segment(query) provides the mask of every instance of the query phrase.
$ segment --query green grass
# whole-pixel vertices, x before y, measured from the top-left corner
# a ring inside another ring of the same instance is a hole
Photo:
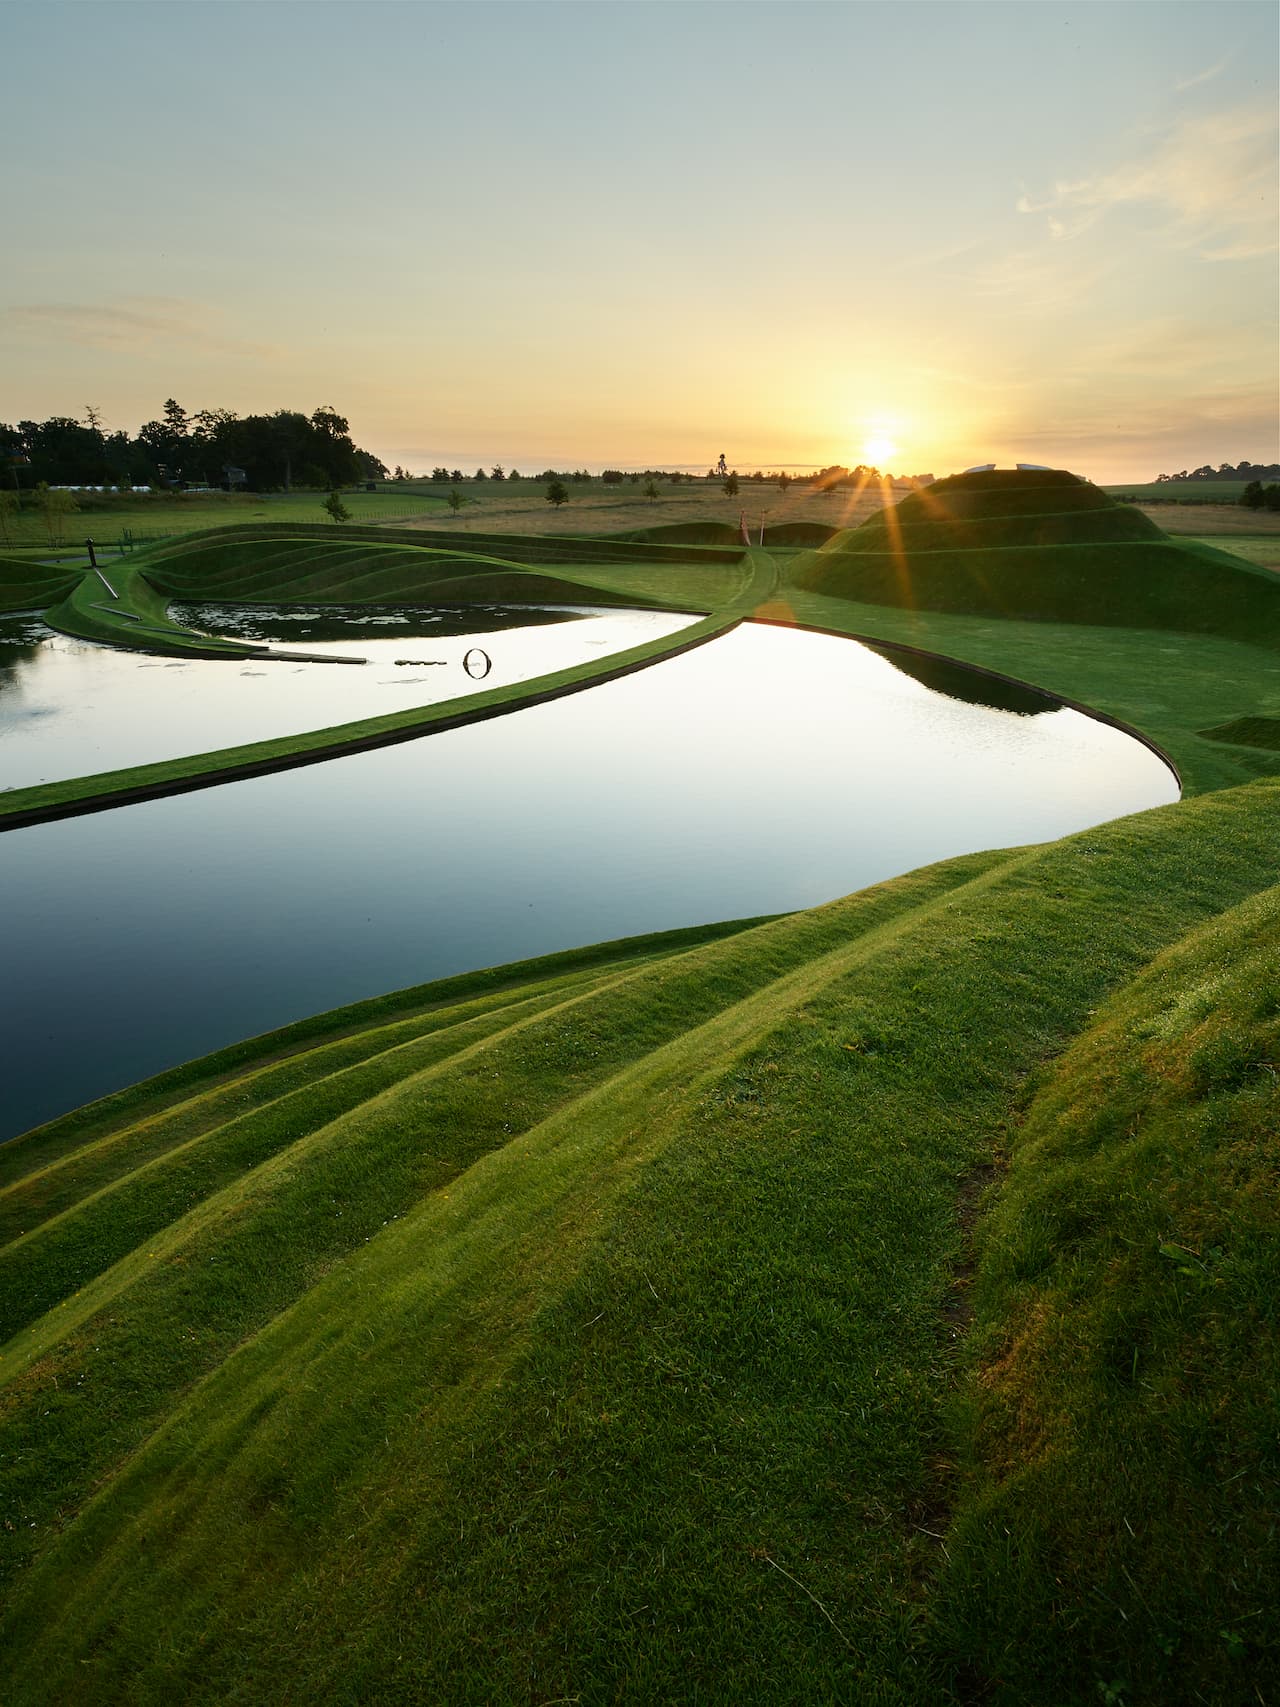
[[[67,595],[81,578],[79,570],[72,572],[9,555],[0,555],[0,611],[43,610]]]
[[[199,529],[235,527],[259,523],[322,524],[338,531],[323,508],[326,492],[259,494],[156,494],[75,494],[78,510],[60,519],[61,537],[51,541],[43,516],[28,493],[22,512],[6,519],[7,531],[14,546],[49,550],[72,542],[78,547],[87,535],[104,548],[116,545],[125,533],[138,543],[164,539]],[[363,492],[344,493],[343,500],[355,523],[377,525],[448,513],[446,492],[404,494],[393,490],[371,494]]]
[[[1137,483],[1112,485],[1102,489],[1124,503],[1168,503],[1209,504],[1238,503],[1247,481],[1241,480],[1205,480]]]
[[[919,647],[1047,687],[1134,726],[1175,756],[1193,798],[1035,848],[954,859],[803,914],[586,950],[386,997],[247,1043],[91,1106],[0,1150],[0,1507],[6,1697],[15,1703],[323,1700],[334,1702],[738,1701],[1231,1707],[1280,1692],[1277,1393],[1280,846],[1280,665],[1274,580],[1220,553],[1181,550],[1155,542],[987,548],[988,573],[964,572],[973,550],[909,550],[914,590],[944,556],[955,579],[948,609],[810,585],[815,561],[865,576],[877,552],[752,553],[735,570],[736,609]],[[954,529],[1035,522],[1046,491],[1087,518],[1109,513],[1080,482],[1004,475],[956,484]],[[661,551],[639,563],[578,557],[561,574],[707,578],[729,565],[672,566]],[[305,573],[305,558],[231,557],[219,573]],[[1129,552],[1164,553],[1139,590]]]
[[[1125,1697],[1145,1701],[1266,1699],[1280,1669],[1276,1608],[1280,1603],[1280,1443],[1275,1426],[1280,1365],[1274,1302],[1280,1293],[1280,989],[1280,889],[1270,889],[1180,940],[1108,1004],[1050,1069],[1011,1135],[1011,1170],[982,1232],[965,1429],[973,1442],[942,1595],[950,1641],[1001,1683],[997,1699],[1067,1701],[1083,1693],[1075,1659],[1058,1634],[1066,1627],[1099,1681],[1123,1680]]]
[[[975,491],[961,479],[955,483],[943,481],[794,561],[790,579],[799,590],[866,604],[1034,621],[1203,632],[1273,647],[1280,639],[1280,605],[1270,573],[1223,550],[1172,540],[1137,511],[1110,502],[1095,488],[1078,488],[1080,507],[1039,514],[1006,514],[1015,499],[1062,503],[1074,493]],[[973,505],[986,500],[994,513],[974,514]]]
[[[726,632],[767,599],[776,579],[775,565],[766,554],[739,554],[734,579],[735,595],[710,614],[669,635],[522,682],[476,692],[457,699],[322,729],[110,772],[6,791],[0,797],[0,828],[13,827],[256,774],[420,736],[433,730],[456,727],[574,692],[667,658]],[[69,601],[49,615],[73,632],[115,639],[133,631],[125,618],[101,610],[87,577]],[[231,656],[243,650],[233,642],[206,641],[172,624],[148,635],[149,647],[200,650],[225,646]],[[112,573],[145,615],[163,602],[135,565]],[[512,570],[512,589],[519,593],[522,575],[526,598],[544,596],[546,577]],[[457,577],[437,582],[438,589],[457,585]],[[475,578],[492,585],[483,569]]]
[[[965,1598],[940,1579],[936,1531],[961,1493],[955,1402],[956,1356],[942,1327],[965,1245],[956,1188],[996,1160],[1029,1077],[1162,948],[1259,888],[1275,841],[1276,784],[1133,818],[1023,856],[975,855],[666,959],[542,980],[393,1032],[407,1069],[387,1084],[385,1048],[317,1076],[311,1125],[241,1067],[257,1109],[232,1120],[233,1086],[221,1084],[222,1120],[108,1181],[7,1249],[6,1295],[28,1298],[38,1255],[44,1311],[5,1348],[12,1580],[5,1626],[12,1700],[273,1697],[290,1687],[341,1699],[521,1700],[626,1689],[641,1699],[840,1699],[870,1678],[875,1699],[945,1699],[972,1650],[952,1638]],[[364,1094],[343,1110],[328,1103],[336,1073]],[[1091,1699],[1094,1677],[1075,1671],[1059,1700]],[[150,1132],[147,1098],[135,1092],[127,1130]],[[231,1151],[257,1123],[261,1160]]]

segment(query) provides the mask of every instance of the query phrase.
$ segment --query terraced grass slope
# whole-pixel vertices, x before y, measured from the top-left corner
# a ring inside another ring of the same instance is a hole
[[[1264,956],[1235,978],[1230,959],[1271,919],[1280,783],[1260,782],[1032,849],[956,859],[818,909],[708,939],[650,940],[417,991],[265,1040],[84,1111],[4,1152],[3,1540],[7,1579],[0,1643],[13,1702],[321,1699],[326,1701],[777,1700],[1097,1700],[1123,1635],[1129,1679],[1194,1676],[1205,1701],[1236,1701],[1242,1675],[1266,1690],[1278,1675],[1266,1533],[1238,1530],[1252,1563],[1216,1587],[1184,1553],[1156,1558],[1140,1525],[1122,1565],[1074,1538],[1083,1512],[1108,1536],[1133,1512],[1124,1451],[1106,1447],[1071,1500],[1061,1499],[1046,1441],[1071,1422],[1056,1411],[1007,1433],[983,1406],[1031,1404],[1039,1356],[1005,1386],[1007,1326],[1062,1321],[1055,1356],[1101,1333],[1101,1354],[1077,1359],[1073,1405],[1107,1407],[1136,1344],[1139,1376],[1122,1390],[1152,1489],[1172,1484],[1191,1451],[1207,1489],[1230,1477],[1266,1489],[1273,1443],[1255,1411],[1206,1403],[1209,1434],[1165,1427],[1184,1321],[1115,1320],[1114,1261],[1146,1264],[1144,1225],[1181,1253],[1155,1264],[1189,1298],[1199,1367],[1228,1382],[1246,1334],[1224,1322],[1247,1295],[1261,1323],[1275,1077],[1250,1065],[1272,1047],[1274,981]],[[958,1362],[974,1194],[1010,1149],[1033,1188],[1040,1148],[1059,1146],[1039,1196],[1011,1195],[1001,1235],[985,1243],[974,1371]],[[1150,1165],[1179,1178],[1172,1197],[1109,1190],[1110,1171],[1129,1167],[1135,1118]],[[1019,1675],[990,1616],[1033,1620],[1049,1596],[1047,1633]],[[1035,1549],[1001,1548],[996,1499],[1016,1499],[1019,1476],[1035,1493],[1016,1513]],[[1204,1124],[1182,1137],[1177,1109],[1210,1104],[1219,1087],[1245,1124]],[[1175,1146],[1214,1152],[1222,1188],[1208,1206]],[[1051,1078],[1045,1067],[1092,1027],[1101,1040]],[[1241,1670],[1212,1672],[1227,1628]],[[1137,1036],[1149,1040],[1144,1079],[1126,1067]],[[1119,1609],[1108,1630],[1091,1603],[1103,1591]],[[1044,1559],[1071,1556],[1071,1570],[1051,1584]],[[1207,1512],[1241,1512],[1243,1490]]]
[[[71,572],[16,556],[0,555],[0,611],[42,610],[67,595],[80,579],[79,572]]]
[[[1253,644],[1280,644],[1280,610],[1271,576],[1259,567],[1209,547],[1172,540],[1148,519],[1071,475],[1000,472],[957,476],[922,490],[796,561],[791,577],[799,590],[876,605],[1031,621],[1211,633]]]
[[[709,611],[733,597],[744,581],[744,553],[740,544],[731,549],[640,539],[591,541],[515,536],[407,534],[369,528],[328,532],[282,527],[228,530],[188,537],[154,549],[137,560],[152,585],[170,597],[248,602],[438,603],[539,602],[652,605]]]
[[[1280,889],[1270,889],[1180,939],[1100,1011],[1065,1055],[1048,1069],[1015,1131],[1010,1176],[982,1232],[972,1341],[971,1458],[944,1591],[951,1645],[974,1654],[1012,1700],[1069,1700],[1074,1666],[1058,1634],[1067,1627],[1107,1681],[1123,1680],[1125,1698],[1150,1701],[1270,1699],[1278,1671],[1276,1609],[1280,1602],[1280,1437],[1276,1425],[1280,1370],[1275,1301],[1280,1295]]]

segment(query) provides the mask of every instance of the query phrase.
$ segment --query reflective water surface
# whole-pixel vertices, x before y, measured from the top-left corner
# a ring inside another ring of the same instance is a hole
[[[35,618],[0,617],[0,790],[202,752],[461,697],[477,688],[521,681],[670,633],[696,619],[667,612],[493,607],[430,611],[359,607],[234,607],[174,605],[175,618],[197,629],[334,657],[364,658],[365,664],[300,663],[279,658],[178,660],[96,646],[54,633]]]
[[[566,699],[377,752],[0,836],[0,889],[5,943],[6,1135],[186,1058],[323,1008],[463,970],[642,931],[804,907],[951,854],[1050,838],[1177,797],[1174,777],[1152,753],[1119,732],[1065,709],[998,710],[943,695],[855,642],[748,625],[694,652]]]

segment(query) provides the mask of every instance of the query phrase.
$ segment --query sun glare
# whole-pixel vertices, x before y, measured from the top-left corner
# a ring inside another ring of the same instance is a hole
[[[861,458],[864,462],[879,469],[883,472],[889,462],[898,455],[899,446],[882,433],[870,437],[863,442]]]

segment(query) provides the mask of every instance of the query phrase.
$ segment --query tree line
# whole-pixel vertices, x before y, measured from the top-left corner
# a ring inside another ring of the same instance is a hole
[[[86,408],[84,419],[56,416],[42,422],[0,423],[0,451],[11,487],[64,486],[158,487],[175,490],[195,486],[271,491],[301,488],[326,490],[364,480],[388,477],[384,463],[352,442],[348,420],[330,406],[319,406],[309,415],[290,410],[242,417],[227,409],[203,409],[190,413],[173,398],[166,400],[159,418],[145,423],[133,437],[125,430],[106,431],[97,408]]]
[[[1156,483],[1204,480],[1229,480],[1242,479],[1247,481],[1280,479],[1280,464],[1260,465],[1243,461],[1236,465],[1224,463],[1216,468],[1207,464],[1194,470],[1185,470],[1175,473],[1161,473],[1156,476]]]

